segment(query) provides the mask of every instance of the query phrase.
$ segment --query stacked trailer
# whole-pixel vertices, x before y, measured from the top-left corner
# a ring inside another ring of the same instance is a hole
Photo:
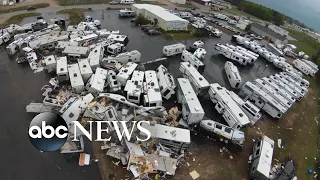
[[[163,99],[164,98],[168,100],[169,99],[175,94],[175,90],[176,86],[175,81],[172,75],[165,66],[161,65],[156,69],[156,72],[159,83],[160,89]]]
[[[138,64],[130,62],[129,62],[120,69],[118,75],[117,73],[117,78],[118,82],[122,85],[120,86],[125,86],[125,85],[127,81],[130,77],[131,75],[138,65]]]
[[[133,102],[134,103],[139,104],[141,99],[143,87],[144,77],[145,73],[142,71],[133,71],[133,73],[131,79],[127,81],[124,91],[125,91],[126,97],[129,102]]]
[[[149,107],[162,106],[162,98],[158,81],[155,71],[149,70],[150,71],[145,71],[145,81],[143,87],[144,93],[145,91],[144,98],[144,102],[145,106]]]
[[[95,93],[95,94],[103,92],[104,90],[106,79],[107,79],[108,71],[104,69],[98,67],[96,70],[95,74],[92,75],[88,82],[86,86],[86,89],[91,93]]]
[[[84,82],[87,82],[90,78],[92,76],[93,72],[89,63],[88,59],[80,59],[79,58],[78,63],[80,70],[80,72]]]
[[[198,70],[201,75],[204,72],[205,66],[200,60],[191,53],[186,50],[183,50],[181,58],[183,61],[188,62],[197,69],[197,72]]]
[[[68,65],[69,76],[70,78],[71,86],[74,92],[79,93],[80,93],[84,91],[84,84],[81,74],[78,64],[72,64]]]

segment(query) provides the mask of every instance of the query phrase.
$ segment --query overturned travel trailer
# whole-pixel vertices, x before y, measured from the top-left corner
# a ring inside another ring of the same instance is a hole
[[[165,66],[161,65],[156,69],[157,80],[158,78],[160,89],[160,91],[162,95],[162,97],[168,100],[169,99],[175,94],[175,90],[176,86],[175,81],[172,75]]]
[[[68,81],[69,79],[68,68],[67,61],[67,57],[57,57],[56,61],[57,65],[56,67],[57,69],[56,68],[57,77],[59,81]]]
[[[92,76],[93,72],[90,66],[88,59],[78,59],[78,64],[80,71],[82,77],[84,82],[86,83],[90,78]]]
[[[231,62],[229,61],[227,61],[224,66],[224,69],[228,78],[230,84],[232,88],[239,89],[240,87],[241,81],[241,77],[237,67]]]
[[[220,115],[221,113],[223,117],[231,128],[239,129],[244,127],[250,124],[250,122],[248,118],[245,114],[231,97],[227,90],[223,87],[222,87],[217,83],[212,83],[214,84],[210,84],[209,94],[211,101],[215,104],[215,108]]]
[[[139,51],[135,50],[133,50],[133,51],[121,53],[114,57],[110,56],[105,59],[108,60],[114,60],[122,64],[127,64],[129,62],[139,63],[141,58],[141,53]]]
[[[84,91],[84,84],[79,67],[77,63],[76,64],[72,64],[68,65],[68,69],[70,80],[71,85],[72,89],[75,93],[80,93]]]
[[[117,81],[116,74],[113,70],[108,70],[107,85],[109,89],[110,92],[117,92],[121,90],[121,84]]]
[[[181,62],[180,65],[179,69],[182,74],[183,77],[188,79],[190,82],[193,88],[195,93],[199,96],[202,96],[208,93],[209,87],[209,83],[194,67],[188,62]]]
[[[145,81],[143,85],[144,97],[144,104],[147,108],[148,107],[162,106],[162,97],[158,81],[156,74],[156,72],[152,70],[147,70],[149,71],[145,71]]]
[[[117,75],[117,79],[119,83],[123,86],[125,86],[125,85],[127,81],[130,77],[131,75],[138,65],[138,64],[131,62],[129,62],[120,69],[118,74]]]
[[[133,72],[130,80],[127,80],[124,90],[124,91],[126,95],[126,99],[131,102],[138,104],[139,104],[142,96],[143,91],[143,87],[144,77],[145,73],[142,71],[138,71],[137,70],[133,71]]]
[[[124,35],[114,34],[110,34],[107,39],[111,39],[118,43],[120,43],[124,45],[125,46],[127,46],[128,42],[129,44],[129,39],[128,37]]]
[[[211,133],[212,135],[210,136],[217,136],[221,139],[219,140],[222,141],[226,143],[228,143],[230,142],[239,146],[243,146],[243,144],[245,140],[245,136],[243,132],[237,129],[230,128],[230,127],[212,120],[202,120],[200,123],[200,128],[203,130],[207,131],[207,133]]]
[[[97,68],[96,69],[95,74],[93,74],[87,83],[85,88],[91,93],[95,93],[95,94],[103,92],[103,91],[105,87],[105,83],[107,78],[108,72],[108,71],[99,67]]]
[[[94,72],[96,69],[96,68],[100,67],[100,62],[104,55],[104,47],[100,46],[102,45],[97,45],[97,46],[93,48],[90,52],[88,56],[88,60],[91,67]]]
[[[189,51],[185,50],[183,50],[181,57],[182,60],[186,62],[188,62],[197,69],[197,70],[201,75],[204,72],[205,66],[200,60],[191,53]]]
[[[192,124],[197,124],[203,119],[204,115],[205,114],[201,104],[198,99],[197,95],[194,91],[192,86],[188,79],[184,78],[178,78],[177,81],[177,96],[178,104],[179,102],[182,106],[182,116],[184,120],[186,120],[189,125]]]

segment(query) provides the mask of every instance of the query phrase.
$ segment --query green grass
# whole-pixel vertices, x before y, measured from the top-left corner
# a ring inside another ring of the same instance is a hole
[[[232,6],[232,9],[225,9],[221,11],[224,12],[240,16],[240,15],[245,16],[251,19],[259,19],[259,18],[249,14],[245,12],[238,9],[237,8],[236,6]]]
[[[81,8],[76,8],[72,9],[68,9],[62,10],[57,12],[57,14],[67,14],[69,15],[69,19],[70,25],[75,25],[81,22],[82,21],[84,12],[89,11],[89,9]]]
[[[174,4],[179,7],[188,8],[192,9],[193,8],[198,8],[196,6],[188,2],[184,3],[186,4]]]
[[[25,6],[21,6],[17,7],[9,6],[0,6],[0,14],[8,13],[12,12],[19,11],[27,10],[27,8],[29,5]],[[37,9],[41,8],[45,8],[50,6],[50,4],[46,3],[40,3],[31,5],[33,7]]]
[[[181,40],[194,39],[196,38],[193,33],[189,32],[171,32],[169,33],[162,33],[167,39],[176,40]]]
[[[41,15],[42,14],[38,13],[33,12],[31,13],[24,13],[13,16],[8,19],[2,24],[0,26],[3,27],[7,26],[11,24],[20,24],[23,19],[29,17],[33,17]]]
[[[135,3],[140,4],[147,4],[160,5],[165,5],[165,4],[155,1],[149,1],[135,0]]]
[[[107,4],[111,1],[109,0],[57,0],[58,4],[61,6],[74,6],[75,4],[77,5],[81,5],[96,4]]]

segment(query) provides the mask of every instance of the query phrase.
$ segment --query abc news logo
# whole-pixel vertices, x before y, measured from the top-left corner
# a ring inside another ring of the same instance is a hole
[[[31,122],[28,131],[30,141],[33,146],[41,151],[49,152],[58,150],[65,144],[68,138],[69,134],[68,127],[66,121],[59,115],[49,112],[38,114]],[[115,131],[117,136],[120,142],[125,135],[128,141],[130,141],[133,131],[134,127],[135,127],[146,135],[146,139],[140,139],[140,137],[136,136],[137,141],[141,141],[141,142],[149,140],[151,136],[151,134],[148,129],[144,128],[141,123],[151,124],[149,121],[141,121],[137,122],[132,120],[133,126],[130,131],[126,125],[127,121],[96,121],[97,127],[97,139],[94,141],[110,141],[111,137],[103,140],[101,136],[102,132],[108,132],[111,125]],[[77,138],[77,132],[81,133],[87,137],[92,142],[92,125],[93,121],[89,121],[90,129],[89,133],[78,121],[73,121],[73,129],[74,137],[73,141],[79,141]],[[102,129],[102,122],[108,125],[106,129]],[[118,126],[120,122],[122,128]]]

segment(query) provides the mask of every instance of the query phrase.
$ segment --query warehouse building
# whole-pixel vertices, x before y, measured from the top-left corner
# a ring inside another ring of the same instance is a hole
[[[280,44],[287,44],[288,42],[287,38],[286,37],[279,34],[271,30],[267,27],[256,23],[252,23],[251,26],[251,31],[260,36],[264,36],[265,37],[273,43],[277,45]]]
[[[186,30],[187,30],[188,25],[188,21],[183,19],[178,16],[171,13],[165,9],[161,7],[156,5],[144,4],[133,4],[132,6],[132,10],[138,15],[140,15],[151,21],[165,31]]]

